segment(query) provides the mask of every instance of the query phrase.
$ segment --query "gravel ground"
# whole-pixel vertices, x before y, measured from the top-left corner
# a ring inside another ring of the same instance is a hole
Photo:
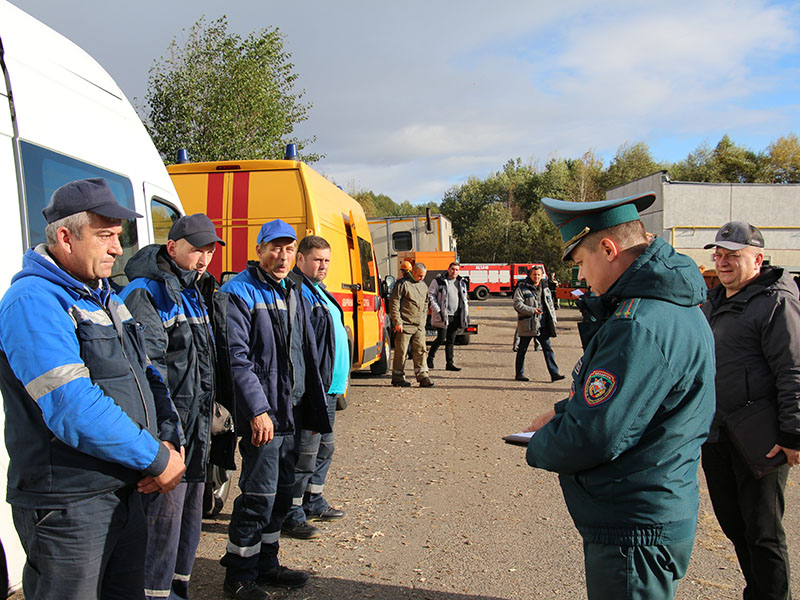
[[[508,297],[471,305],[480,330],[470,345],[456,347],[456,362],[464,369],[459,373],[443,371],[443,355],[432,374],[435,388],[392,388],[388,376],[354,375],[348,396],[349,408],[336,414],[336,453],[325,491],[329,503],[347,512],[343,520],[318,524],[323,537],[308,541],[282,538],[281,559],[285,565],[310,571],[312,578],[302,590],[269,589],[274,599],[468,600],[472,599],[585,598],[581,542],[565,508],[556,475],[526,466],[523,447],[504,444],[500,436],[522,430],[532,418],[568,394],[566,382],[550,383],[541,353],[529,351],[527,365],[528,383],[513,381],[513,314]],[[701,504],[698,533],[691,564],[676,597],[682,599],[740,599],[743,581],[731,546],[716,524],[701,473]],[[221,588],[224,571],[218,562],[225,549],[227,527],[235,488],[218,518],[205,521],[192,582],[193,599],[224,599]],[[580,315],[573,309],[560,309],[559,336],[552,341],[562,373],[568,374],[582,352],[575,327]],[[797,474],[793,472],[788,483],[786,525],[791,545],[798,531]],[[794,564],[798,564],[798,543],[789,550]]]

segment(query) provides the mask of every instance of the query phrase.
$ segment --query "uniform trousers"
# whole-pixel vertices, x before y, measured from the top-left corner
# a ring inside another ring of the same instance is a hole
[[[185,600],[189,598],[188,590],[191,573],[201,535],[204,482],[182,482],[168,494],[153,493],[142,496],[148,530],[148,538],[145,568],[145,596],[150,600],[165,598],[172,600]]]
[[[239,446],[242,462],[239,483],[241,494],[234,502],[229,529],[229,537],[226,552],[220,562],[227,569],[226,578],[232,581],[253,581],[259,574],[279,566],[278,555],[280,531],[285,517],[290,507],[294,487],[295,435],[277,435],[267,444],[257,447],[252,445],[250,435],[246,434],[240,439]]]
[[[702,445],[702,464],[715,514],[723,531],[733,544],[746,584],[743,594],[744,600],[791,600],[790,568],[785,535],[782,523],[785,505],[784,492],[790,466],[784,465],[757,480],[751,473],[744,460],[730,441],[724,439],[717,442]]]
[[[454,365],[454,350],[455,338],[461,322],[461,315],[458,311],[456,314],[448,316],[448,324],[446,328],[441,328],[437,329],[437,336],[429,350],[429,356],[432,361],[435,357],[436,353],[441,345],[445,343],[445,357],[447,365]]]
[[[332,432],[322,434],[305,429],[301,430],[298,440],[295,470],[295,484],[291,507],[286,517],[285,522],[290,525],[296,525],[306,521],[310,517],[320,514],[330,507],[323,495],[325,481],[331,464],[334,451],[334,435],[333,431],[337,402],[340,395],[330,393],[327,397],[327,410]]]
[[[410,343],[411,349],[411,353],[416,379],[419,381],[428,376],[428,369],[425,361],[426,349],[426,336],[424,327],[419,327],[412,334],[405,331],[395,333],[394,350],[392,368],[392,379],[403,379],[407,351]]]
[[[113,492],[108,492],[60,509],[33,509],[12,506],[13,520],[27,557],[23,573],[23,587],[26,600],[141,600],[144,596],[144,563],[147,533],[140,495],[132,485]]]
[[[689,562],[693,545],[693,539],[664,545],[636,546],[624,546],[590,543],[584,542],[584,551],[588,600],[672,600],[676,593],[678,581],[685,575]]]

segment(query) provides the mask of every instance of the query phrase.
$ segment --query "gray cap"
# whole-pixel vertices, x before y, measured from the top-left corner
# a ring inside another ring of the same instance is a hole
[[[122,219],[141,218],[141,215],[125,207],[118,202],[105,179],[101,178],[94,178],[72,181],[61,186],[52,194],[49,204],[41,211],[48,224],[52,223],[66,217],[85,211],[90,211],[105,217],[115,219]]]
[[[763,248],[765,247],[764,239],[760,231],[756,227],[741,221],[735,221],[724,224],[718,231],[715,238],[715,242],[704,246],[704,249],[709,249],[715,247],[721,247],[730,250],[739,250],[748,246]]]
[[[223,246],[226,244],[216,233],[216,229],[213,223],[205,214],[199,213],[181,217],[171,226],[168,236],[169,240],[177,241],[183,239],[196,248],[200,248],[209,244],[216,242]]]

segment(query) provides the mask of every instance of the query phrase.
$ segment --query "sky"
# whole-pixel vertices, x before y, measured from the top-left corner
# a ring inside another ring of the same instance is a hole
[[[11,0],[16,5],[83,47],[109,72],[136,106],[144,103],[150,66],[203,15],[210,21],[226,14],[230,31],[244,35],[269,27],[279,27],[299,78],[296,87],[312,105],[307,119],[294,130],[299,139],[317,138],[306,150],[326,155],[312,166],[346,190],[370,190],[399,202],[441,202],[444,192],[472,177],[485,178],[513,158],[542,168],[551,157],[578,158],[591,149],[607,166],[621,145],[646,142],[656,161],[678,162],[702,144],[715,145],[726,132],[738,144],[760,152],[782,135],[800,131],[800,7],[796,3],[759,0],[673,0],[669,2],[570,0],[506,0],[500,4],[481,0],[403,0],[305,0],[298,2],[263,0],[232,0],[224,3],[205,0],[79,0]]]

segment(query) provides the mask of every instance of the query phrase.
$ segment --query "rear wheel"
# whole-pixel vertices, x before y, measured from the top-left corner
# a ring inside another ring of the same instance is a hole
[[[456,336],[454,342],[457,345],[468,345],[470,342],[471,335],[469,334],[462,334]]]
[[[474,295],[476,300],[482,301],[486,300],[489,296],[489,289],[483,286],[480,286],[474,290]]]
[[[389,328],[385,326],[383,336],[383,341],[380,355],[377,361],[376,361],[370,365],[370,372],[374,375],[382,375],[388,372],[390,349],[390,341],[391,333]]]

